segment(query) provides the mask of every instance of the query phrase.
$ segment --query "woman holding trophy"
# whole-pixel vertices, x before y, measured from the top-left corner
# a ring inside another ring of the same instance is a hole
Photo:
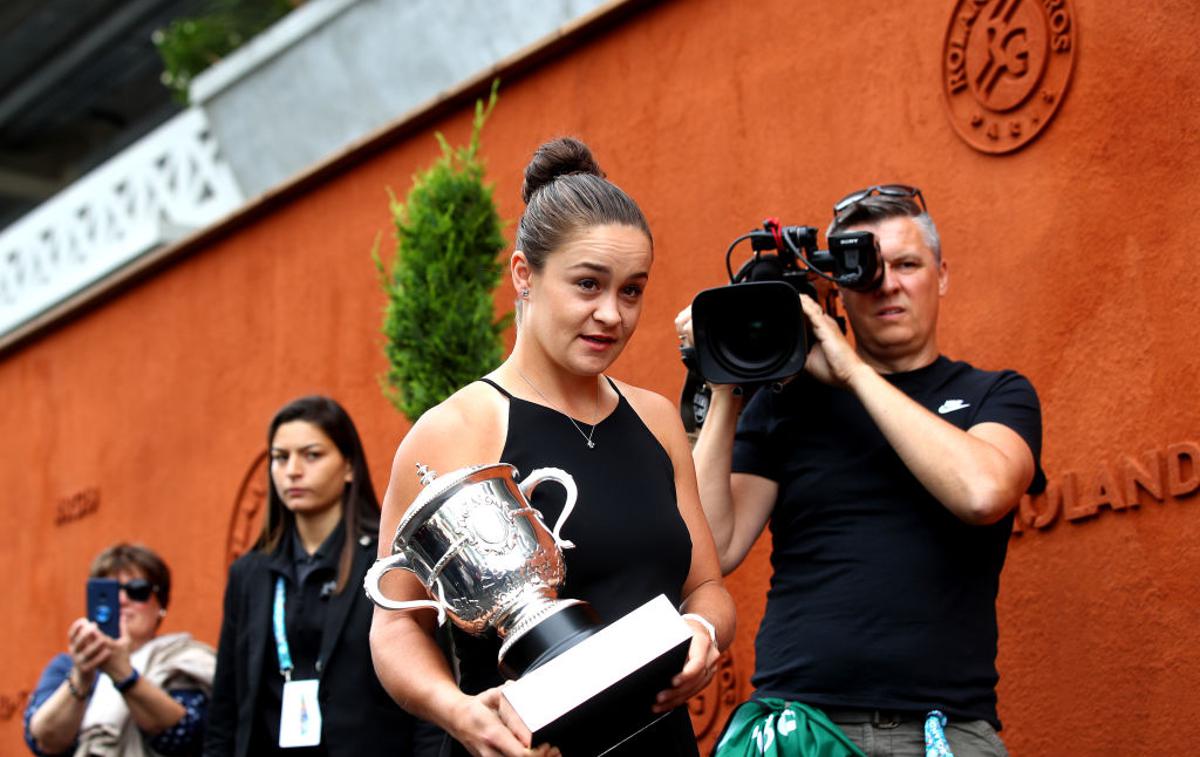
[[[500,461],[525,472],[548,466],[565,469],[578,485],[578,498],[561,536],[574,545],[565,555],[566,577],[560,595],[588,602],[605,621],[615,620],[661,594],[683,613],[692,635],[686,661],[656,701],[654,711],[667,715],[621,745],[613,754],[697,754],[685,703],[712,679],[719,651],[734,635],[734,606],[722,582],[713,541],[701,508],[688,442],[674,404],[661,396],[604,376],[636,329],[653,260],[652,238],[646,220],[634,200],[605,178],[585,144],[565,137],[540,146],[526,170],[523,190],[526,208],[518,227],[509,269],[518,298],[516,343],[507,361],[485,378],[463,388],[418,420],[397,450],[382,515],[381,534],[391,534],[423,487],[414,472],[419,463],[441,472]],[[453,628],[459,683],[434,639],[436,617],[432,612],[392,613],[377,607],[370,637],[375,666],[385,688],[408,710],[444,728],[452,739],[450,753],[481,755],[555,754],[554,745],[531,744],[531,733],[502,695],[495,635],[473,636]],[[555,527],[555,542],[565,516],[560,495],[547,485],[530,502]],[[388,584],[388,596],[410,600],[428,599],[427,590],[413,574],[400,572]],[[381,540],[380,557],[389,555],[389,545]]]

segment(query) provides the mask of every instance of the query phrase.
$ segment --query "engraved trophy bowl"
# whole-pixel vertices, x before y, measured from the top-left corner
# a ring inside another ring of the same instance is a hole
[[[502,641],[497,661],[502,674],[515,679],[594,633],[601,626],[595,612],[585,601],[556,597],[566,575],[562,551],[575,546],[560,535],[578,497],[573,477],[558,468],[539,468],[516,484],[517,468],[504,462],[463,468],[441,476],[421,464],[417,471],[424,488],[405,512],[395,532],[391,556],[377,560],[364,579],[364,589],[375,604],[388,610],[437,609],[441,624],[447,616],[464,631],[479,636],[493,628]],[[529,504],[527,497],[543,481],[557,481],[566,491],[566,501],[553,531],[546,526],[540,513]],[[429,594],[430,600],[396,601],[382,594],[382,576],[396,569],[413,572]]]

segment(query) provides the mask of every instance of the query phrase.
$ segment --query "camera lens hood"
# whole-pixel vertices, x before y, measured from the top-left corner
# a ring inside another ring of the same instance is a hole
[[[698,294],[692,304],[692,318],[698,370],[707,382],[721,384],[745,384],[776,381],[799,373],[803,368],[808,348],[804,316],[794,287],[781,281],[757,281],[707,289]]]

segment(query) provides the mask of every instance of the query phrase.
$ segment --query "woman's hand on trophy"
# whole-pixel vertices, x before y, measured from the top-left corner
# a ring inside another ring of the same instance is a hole
[[[667,712],[685,703],[707,685],[715,673],[720,652],[714,641],[712,633],[709,628],[692,619],[685,618],[694,632],[686,661],[682,670],[671,680],[672,688],[661,692],[657,696],[653,711],[659,713]]]
[[[471,697],[465,697],[452,715],[452,735],[474,755],[481,757],[562,757],[558,749],[546,744],[531,748],[531,733],[503,695],[500,686]]]

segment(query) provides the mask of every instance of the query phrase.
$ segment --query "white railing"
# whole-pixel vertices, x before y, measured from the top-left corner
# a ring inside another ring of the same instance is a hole
[[[100,280],[150,250],[210,224],[239,207],[244,199],[231,170],[220,156],[203,111],[191,107],[0,232],[0,336]]]

